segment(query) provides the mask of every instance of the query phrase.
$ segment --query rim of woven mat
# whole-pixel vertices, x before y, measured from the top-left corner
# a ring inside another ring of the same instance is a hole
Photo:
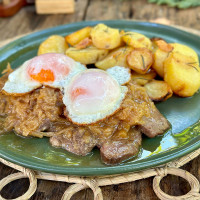
[[[164,200],[200,200],[200,194],[199,192],[200,188],[200,184],[198,180],[194,176],[188,172],[179,168],[195,158],[200,155],[200,148],[195,151],[187,155],[158,167],[137,172],[128,173],[124,174],[119,174],[113,175],[88,177],[56,174],[52,174],[48,173],[31,170],[15,164],[1,158],[0,157],[0,162],[10,167],[19,171],[19,172],[9,175],[1,180],[0,181],[0,191],[9,183],[15,180],[23,178],[28,178],[30,183],[29,187],[26,193],[19,197],[14,200],[26,200],[30,198],[35,192],[37,188],[37,179],[49,180],[62,182],[73,183],[73,185],[69,186],[63,195],[61,200],[70,200],[73,195],[79,191],[87,188],[91,188],[94,194],[94,200],[103,200],[103,196],[101,191],[100,186],[104,186],[109,185],[131,182],[151,177],[154,177],[153,182],[153,189],[159,199]],[[187,194],[180,196],[172,196],[167,194],[162,191],[159,185],[162,178],[169,174],[179,176],[183,178],[189,182],[191,189]],[[173,26],[182,30],[191,32],[195,34],[200,35],[200,31],[189,28],[185,28],[180,26]],[[0,46],[3,46],[14,40],[19,38],[19,36],[2,42],[0,40]],[[0,200],[6,200],[1,195],[0,196]],[[21,37],[25,35],[21,35]]]
[[[29,199],[35,192],[37,188],[37,179],[49,180],[54,181],[62,182],[73,183],[73,185],[69,186],[63,195],[61,200],[69,200],[76,193],[84,189],[89,188],[93,191],[95,200],[103,200],[103,196],[101,191],[100,186],[104,186],[123,183],[130,182],[147,178],[154,177],[153,182],[153,189],[157,196],[162,200],[200,200],[200,192],[199,194],[200,185],[199,181],[191,174],[184,170],[178,168],[182,166],[195,158],[200,155],[200,148],[195,151],[187,155],[176,160],[159,167],[131,173],[106,176],[99,176],[89,177],[75,176],[69,175],[53,174],[31,170],[15,164],[0,158],[0,162],[21,172],[12,174],[4,178],[0,182],[0,192],[4,186],[13,181],[18,179],[25,178],[29,178],[30,185],[28,190],[24,195],[17,198],[14,200],[22,200]],[[179,176],[183,178],[189,182],[191,189],[187,194],[180,196],[172,196],[167,194],[162,191],[159,185],[162,178],[169,174]],[[0,200],[6,200],[1,195],[0,196]]]

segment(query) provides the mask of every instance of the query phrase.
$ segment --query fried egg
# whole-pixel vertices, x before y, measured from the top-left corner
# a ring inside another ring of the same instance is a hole
[[[124,85],[128,83],[131,79],[131,73],[130,68],[127,68],[119,66],[115,66],[113,67],[112,67],[106,70],[106,72],[110,74],[111,76],[117,80],[120,85]]]
[[[85,66],[62,54],[54,53],[47,53],[33,58],[27,61],[9,75],[8,80],[5,84],[2,90],[8,94],[18,95],[30,92],[37,88],[41,87],[42,85],[62,89],[65,84],[65,82],[72,78],[76,74],[82,71],[87,69]]]
[[[128,90],[126,86],[122,86],[111,76],[105,71],[98,69],[89,69],[84,71],[83,71],[76,75],[66,84],[64,88],[64,92],[63,101],[66,107],[67,116],[73,123],[78,124],[89,124],[94,123],[107,117],[115,113],[119,109],[122,102]]]

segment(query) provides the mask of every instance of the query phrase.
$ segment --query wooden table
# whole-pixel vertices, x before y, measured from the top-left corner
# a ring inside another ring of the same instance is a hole
[[[76,0],[76,10],[74,14],[64,15],[36,15],[34,6],[30,6],[23,9],[14,16],[13,17],[4,19],[0,18],[0,42],[5,40],[11,38],[34,31],[68,23],[85,20],[103,20],[120,19],[143,20],[149,21],[159,18],[166,18],[170,24],[174,24],[200,30],[200,7],[187,9],[188,10],[179,10],[175,8],[170,8],[166,6],[159,6],[152,4],[148,4],[146,0]],[[105,200],[158,200],[152,189],[152,177],[144,180],[128,183],[103,187],[102,189]],[[65,190],[70,184],[50,181],[38,181],[38,187],[37,191],[31,199],[34,200],[59,200]],[[181,178],[173,176],[168,176],[161,181],[161,188],[167,193],[173,195],[182,195],[190,190],[189,184]],[[1,194],[6,198],[15,198],[26,191],[29,184],[27,179],[15,181],[4,188]],[[181,168],[190,172],[200,180],[200,156],[195,159]],[[89,200],[93,199],[93,193],[88,189],[83,191],[82,191],[71,198],[74,200]],[[2,164],[0,164],[0,179],[10,174],[16,171]]]

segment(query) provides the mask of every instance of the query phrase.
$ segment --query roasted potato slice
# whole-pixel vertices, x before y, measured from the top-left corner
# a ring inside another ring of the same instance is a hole
[[[177,52],[187,56],[193,57],[196,62],[198,62],[198,57],[195,51],[189,47],[188,46],[176,43],[169,43],[168,45],[164,44],[167,43],[163,40],[153,40],[153,45],[158,47],[154,49],[154,62],[152,66],[152,68],[156,70],[156,72],[160,75],[158,76],[164,77],[164,62],[167,58],[169,56],[170,52]]]
[[[94,27],[93,27],[91,31],[91,35],[92,41],[94,45],[95,46],[100,49],[113,49],[119,47],[121,44],[121,37],[120,33],[118,29],[111,28],[107,26],[104,24],[99,24]]]
[[[128,45],[134,48],[146,48],[150,49],[152,48],[152,44],[149,38],[139,33],[133,32],[126,32],[122,37],[123,41]]]
[[[151,80],[155,78],[157,74],[156,73],[154,70],[150,69],[146,74],[140,74],[136,72],[132,71],[131,75],[131,79],[137,84],[143,86]]]
[[[199,61],[196,60],[196,56],[191,57],[189,53],[187,55],[176,52],[172,52],[168,58],[164,61],[164,79],[171,87],[174,93],[178,95],[183,97],[187,97],[191,96],[199,89],[200,85],[200,72]]]
[[[169,55],[169,53],[161,50],[162,49],[157,48],[159,49],[155,50],[154,55],[153,53],[154,62],[152,66],[153,69],[157,72],[159,76],[163,78],[164,76],[164,62]]]
[[[156,72],[157,72],[159,76],[163,78],[164,76],[164,67],[163,65],[165,60],[168,56],[171,51],[172,51],[174,47],[170,44],[167,43],[167,42],[160,38],[152,38],[151,40],[154,47],[153,51],[154,53],[154,62],[152,66],[153,70],[154,68]]]
[[[87,48],[87,47],[92,45],[92,40],[88,37],[85,38],[77,44],[74,46],[74,47],[78,49],[82,49]]]
[[[127,47],[127,46],[125,47],[121,47],[114,50],[109,53],[104,59],[97,62],[95,64],[96,67],[101,69],[105,70],[112,67],[117,66],[128,67],[128,66],[127,62],[126,57],[133,49],[132,47]]]
[[[117,47],[121,47],[126,46],[126,44],[123,40],[122,38],[125,33],[124,29],[123,31],[122,29],[120,32],[120,37],[121,37],[120,41],[120,45]]]
[[[135,49],[128,54],[127,58],[127,62],[130,68],[139,73],[144,74],[148,71],[150,67],[153,63],[153,55],[151,51],[149,49],[145,48],[141,48],[139,49]]]
[[[152,44],[156,49],[158,48],[163,51],[167,52],[171,52],[172,51],[174,47],[170,44],[166,42],[166,41],[161,38],[151,38]]]
[[[72,46],[76,45],[77,44],[85,38],[90,36],[90,34],[92,27],[88,27],[90,26],[83,28],[73,33],[70,33],[72,34],[66,36],[65,38],[66,42],[70,44]]]
[[[121,29],[120,34],[122,37],[125,33],[125,31],[123,30],[122,31]]]
[[[40,44],[38,51],[38,55],[39,55],[47,53],[62,53],[64,54],[66,50],[68,47],[68,46],[65,41],[64,37],[57,35],[53,35],[49,37],[44,41]]]
[[[83,64],[93,64],[102,59],[108,54],[108,50],[99,49],[93,46],[91,46],[84,49],[78,49],[74,47],[67,48],[66,55],[70,57],[76,61],[77,61]]]
[[[156,44],[160,50],[167,52],[171,52],[173,50],[173,46],[170,44],[169,44],[163,40],[158,40],[154,42],[156,43]]]
[[[173,93],[171,88],[165,81],[153,80],[149,82],[144,86],[147,92],[147,93],[152,100],[155,101],[164,101],[171,97]]]
[[[170,43],[171,46],[173,46],[173,51],[171,52],[177,52],[190,57],[192,58],[197,62],[199,62],[198,56],[196,52],[191,48],[185,45],[177,43]]]

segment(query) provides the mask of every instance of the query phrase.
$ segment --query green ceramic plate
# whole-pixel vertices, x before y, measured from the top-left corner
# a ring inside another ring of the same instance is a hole
[[[94,149],[90,154],[84,157],[76,156],[61,149],[51,147],[47,138],[40,139],[36,138],[24,138],[17,136],[13,133],[0,135],[0,156],[5,159],[23,166],[37,170],[53,173],[80,175],[97,175],[116,174],[141,170],[169,162],[191,152],[200,147],[200,93],[196,93],[192,98],[180,98],[175,96],[166,101],[156,105],[161,112],[165,115],[172,125],[172,129],[162,136],[151,139],[146,137],[143,138],[142,148],[137,158],[130,159],[116,166],[107,166],[101,163],[98,149]],[[66,35],[86,26],[93,26],[99,22],[96,21],[92,22],[82,22],[60,26],[34,33],[19,39],[7,45],[0,49],[0,73],[6,66],[9,61],[14,68],[18,66],[28,59],[36,55],[39,44],[50,35],[55,34]],[[115,28],[123,29],[127,31],[134,31],[139,32],[149,37],[161,37],[170,42],[177,42],[191,46],[200,56],[200,37],[194,35],[171,27],[150,23],[142,22],[120,21],[103,21],[103,23]]]

